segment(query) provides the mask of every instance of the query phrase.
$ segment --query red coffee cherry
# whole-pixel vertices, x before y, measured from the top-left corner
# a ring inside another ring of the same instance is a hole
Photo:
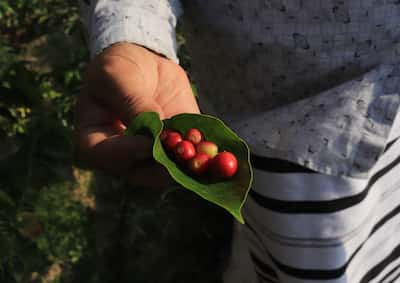
[[[164,143],[163,143],[166,149],[172,152],[175,148],[178,143],[182,141],[182,136],[177,132],[169,132],[164,140]]]
[[[201,175],[205,173],[208,170],[211,158],[208,154],[204,153],[197,153],[193,158],[188,161],[187,165],[190,172],[196,175]]]
[[[195,145],[199,144],[204,138],[204,136],[201,131],[195,128],[192,128],[188,130],[185,136],[185,139],[190,141]]]
[[[174,130],[167,128],[165,129],[161,132],[160,137],[161,142],[164,142],[167,137],[169,133],[174,132]]]
[[[235,155],[230,152],[226,151],[225,151],[218,154],[212,159],[212,163],[210,168],[211,172],[215,177],[220,178],[229,178],[233,176],[234,176],[237,171],[238,166],[238,162],[235,156]]]
[[[188,160],[192,158],[196,155],[196,150],[193,144],[189,141],[183,140],[176,145],[174,152],[175,152],[175,156],[177,160],[184,161]]]

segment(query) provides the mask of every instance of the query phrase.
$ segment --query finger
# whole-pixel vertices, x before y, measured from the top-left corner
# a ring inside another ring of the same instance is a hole
[[[103,131],[100,132],[95,130],[92,132],[83,133],[83,140],[80,141],[80,147],[78,153],[81,158],[79,159],[88,165],[97,169],[102,169],[114,174],[122,175],[131,168],[135,166],[142,161],[152,158],[152,141],[149,137],[139,135],[134,137],[117,135],[111,136],[104,135]]]
[[[130,183],[135,186],[151,188],[162,188],[174,184],[174,180],[170,177],[168,172],[165,168],[158,164],[153,160],[147,160],[149,161],[140,163],[140,166],[133,167],[126,175]]]
[[[106,170],[113,173],[121,173],[130,168],[137,162],[138,162],[152,157],[152,140],[147,137],[138,135],[133,137],[123,135],[123,127],[120,122],[113,117],[107,110],[97,103],[89,96],[85,95],[81,95],[76,106],[75,123],[76,127],[75,132],[75,136],[76,152],[78,160],[89,166],[99,169]]]

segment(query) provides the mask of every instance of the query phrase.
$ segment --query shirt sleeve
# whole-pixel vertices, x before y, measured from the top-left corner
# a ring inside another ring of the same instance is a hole
[[[83,23],[86,29],[91,57],[93,57],[112,44],[119,42],[129,42],[141,45],[167,57],[173,61],[178,62],[175,29],[178,17],[182,14],[182,9],[179,0],[138,0],[134,1],[130,0],[81,0],[80,6]]]

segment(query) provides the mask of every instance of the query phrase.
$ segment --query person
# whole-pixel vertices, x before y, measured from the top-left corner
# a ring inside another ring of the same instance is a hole
[[[92,0],[82,3],[83,19],[87,29],[92,60],[88,69],[87,82],[77,105],[77,144],[82,158],[97,168],[127,176],[136,183],[158,186],[168,182],[168,177],[162,169],[150,161],[150,141],[143,137],[127,137],[122,134],[125,127],[139,112],[156,110],[163,119],[181,113],[207,113],[218,116],[247,141],[253,154],[254,184],[243,210],[246,225],[235,224],[229,264],[223,275],[224,282],[328,282],[333,283],[400,282],[400,199],[399,182],[400,122],[395,119],[398,112],[400,73],[399,62],[400,24],[400,6],[398,1],[351,0],[347,1],[329,0],[251,0],[247,1],[225,0],[203,1],[153,0]],[[184,70],[178,64],[175,27],[180,16],[187,49],[191,59],[190,74],[199,91],[198,101],[194,98],[189,80]]]

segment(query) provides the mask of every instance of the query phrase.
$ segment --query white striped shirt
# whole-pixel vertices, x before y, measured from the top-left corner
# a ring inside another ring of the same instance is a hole
[[[267,171],[263,168],[255,169],[255,184],[244,209],[246,225],[240,229],[242,235],[241,252],[235,252],[241,257],[232,259],[231,267],[224,281],[230,283],[249,282],[237,275],[234,269],[241,265],[246,265],[246,252],[254,265],[259,282],[288,282],[292,283],[321,282],[337,283],[396,282],[400,280],[400,142],[394,134],[398,134],[397,129],[392,132],[393,140],[388,146],[385,152],[373,168],[369,180],[363,180],[312,173],[287,173]],[[396,122],[396,129],[400,126]]]

